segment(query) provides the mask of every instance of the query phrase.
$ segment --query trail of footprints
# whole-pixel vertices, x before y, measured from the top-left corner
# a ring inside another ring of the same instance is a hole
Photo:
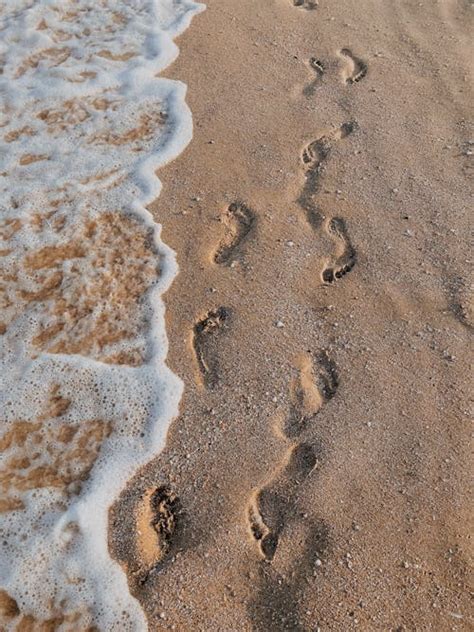
[[[290,521],[293,514],[297,488],[313,471],[322,455],[320,448],[304,441],[295,441],[291,446],[282,465],[267,484],[255,492],[248,507],[248,519],[252,534],[258,544],[262,557],[268,561],[272,561],[276,553],[281,533]],[[324,403],[330,400],[336,393],[339,382],[337,371],[334,363],[326,352],[322,350],[313,360],[307,356],[305,364],[300,368],[299,377],[292,386],[292,402],[282,432],[289,439],[300,439],[309,424],[315,417]]]
[[[357,260],[357,254],[349,236],[345,220],[339,217],[326,218],[319,205],[318,198],[323,172],[335,143],[347,137],[357,129],[357,125],[353,120],[343,124],[338,128],[309,143],[302,151],[301,158],[305,181],[297,202],[305,213],[308,223],[316,230],[323,229],[334,243],[334,255],[321,272],[321,279],[324,284],[331,284],[340,279],[353,269]],[[246,241],[253,234],[256,224],[256,214],[251,208],[241,201],[230,203],[221,219],[224,229],[224,234],[213,255],[212,259],[215,264],[225,266],[232,266],[239,257]],[[228,319],[228,312],[223,306],[208,312],[206,316],[194,325],[193,344],[198,366],[205,386],[211,389],[218,385],[219,377],[216,350],[219,334]],[[354,83],[359,81],[367,74],[367,65],[345,47],[339,54],[347,60],[347,67],[344,74],[346,83]],[[314,80],[305,88],[305,93],[308,97],[314,93],[324,74],[324,64],[316,58],[311,58],[309,64],[316,75]],[[294,0],[294,6],[307,9],[316,8],[318,3],[304,0]]]
[[[295,507],[297,487],[315,470],[322,455],[321,447],[304,441],[304,435],[322,407],[336,395],[339,383],[337,368],[328,353],[324,350],[313,354],[307,353],[299,369],[298,378],[293,381],[290,388],[291,402],[281,432],[291,443],[283,461],[268,482],[254,492],[248,506],[248,521],[251,533],[257,544],[262,558],[269,563],[273,560],[283,531],[291,521]],[[349,236],[345,220],[340,217],[327,218],[320,207],[318,197],[325,167],[335,144],[353,133],[357,128],[355,121],[350,121],[304,146],[300,158],[305,181],[296,202],[304,212],[309,225],[316,231],[324,230],[334,243],[334,255],[321,272],[321,279],[324,284],[331,284],[351,271],[356,263],[357,254]],[[203,385],[208,389],[214,389],[219,383],[218,349],[221,335],[229,323],[230,311],[223,306],[210,310],[193,325],[192,343]],[[243,202],[237,201],[229,205],[222,216],[224,234],[212,256],[213,263],[220,266],[230,266],[241,257],[244,244],[254,232],[257,220],[255,212]],[[172,544],[180,502],[168,488],[159,487],[150,499],[150,509],[154,517],[150,525],[159,536],[161,543],[160,564]],[[345,47],[338,54],[346,61],[342,76],[346,84],[355,84],[367,75],[367,64]],[[325,73],[325,64],[315,57],[309,60],[309,65],[315,76],[303,91],[305,97],[313,96]],[[294,7],[313,11],[318,5],[317,0],[290,0]]]
[[[282,432],[289,439],[296,441],[291,445],[284,462],[268,483],[254,493],[248,508],[248,520],[251,532],[258,545],[262,557],[268,562],[272,561],[276,553],[280,536],[293,515],[297,488],[315,469],[322,452],[307,442],[299,440],[324,403],[335,397],[339,382],[337,368],[327,352],[322,351],[300,368],[299,380],[292,387],[291,405]],[[304,184],[297,201],[304,212],[309,225],[315,230],[323,229],[334,242],[334,256],[322,269],[321,277],[324,284],[331,284],[351,271],[356,263],[357,254],[349,236],[345,220],[340,217],[326,218],[320,207],[318,198],[323,172],[334,145],[354,132],[358,125],[351,120],[329,133],[311,142],[303,148],[301,159],[304,175]],[[340,52],[346,63],[343,73],[344,83],[351,84],[359,82],[367,73],[367,65],[345,47]],[[303,90],[304,96],[312,96],[321,82],[325,69],[323,63],[312,57],[309,63],[316,76]],[[310,6],[302,0],[294,0],[294,5],[306,8],[316,8],[317,2]]]
[[[316,230],[323,229],[334,242],[334,256],[327,263],[320,274],[323,284],[330,284],[346,275],[356,264],[357,254],[349,236],[345,220],[339,217],[326,218],[319,205],[317,196],[320,190],[320,181],[334,144],[356,130],[357,126],[355,122],[346,122],[337,129],[309,143],[302,151],[301,158],[305,181],[297,202],[305,212],[308,223]],[[202,381],[206,388],[213,389],[219,383],[219,371],[217,357],[217,349],[219,345],[219,336],[229,319],[229,310],[223,306],[210,311],[195,323],[193,330],[193,346]],[[225,266],[232,265],[240,256],[245,242],[253,233],[257,222],[255,212],[240,200],[229,205],[223,215],[224,234],[212,257],[214,264]]]

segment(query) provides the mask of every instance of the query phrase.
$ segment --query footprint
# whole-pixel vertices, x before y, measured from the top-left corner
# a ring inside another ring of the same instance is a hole
[[[301,157],[303,164],[308,171],[309,172],[320,169],[323,161],[327,159],[330,153],[332,145],[332,137],[328,136],[324,136],[310,143],[303,149]]]
[[[331,151],[335,143],[349,135],[357,129],[357,124],[354,120],[343,124],[335,130],[309,143],[303,150],[301,154],[301,161],[303,166],[305,177],[305,182],[301,193],[297,200],[297,202],[306,213],[307,220],[314,229],[319,229],[324,221],[325,217],[318,204],[315,198],[320,189],[320,181],[324,166],[330,156]]]
[[[237,256],[239,248],[251,232],[256,220],[254,212],[244,204],[240,202],[234,202],[228,207],[223,219],[226,229],[226,233],[214,255],[214,262],[218,264],[229,264]]]
[[[194,325],[193,334],[193,345],[197,360],[204,384],[208,388],[213,388],[219,383],[219,377],[216,344],[217,346],[217,338],[229,317],[229,312],[225,307],[220,307],[215,310],[209,311],[205,317]]]
[[[317,361],[319,369],[318,374],[318,388],[324,401],[328,401],[334,397],[337,391],[339,384],[339,378],[336,366],[326,350],[323,350],[318,353]]]
[[[254,538],[259,544],[263,556],[268,559],[268,550],[267,553],[265,544],[270,533],[270,530],[264,522],[258,507],[258,495],[250,502],[248,517],[251,531]]]
[[[332,133],[332,137],[333,141],[338,141],[345,138],[358,129],[358,125],[356,121],[349,121],[344,123],[337,129]]]
[[[290,389],[291,402],[290,411],[283,430],[286,437],[291,438],[296,438],[305,430],[308,424],[320,410],[323,404],[335,395],[339,382],[336,366],[326,351],[322,351],[313,359],[310,353],[301,356],[299,360],[299,376],[293,380]]]
[[[310,419],[319,412],[323,402],[323,397],[321,392],[318,387],[319,378],[316,377],[311,355],[307,353],[299,359],[299,375],[290,383],[290,410],[283,429],[284,435],[289,438],[294,438],[299,436],[306,428]]]
[[[354,121],[350,121],[343,124],[338,128],[314,141],[311,142],[302,149],[301,159],[304,167],[307,173],[321,169],[322,164],[329,156],[333,145],[338,141],[345,138],[357,129],[357,123]]]
[[[314,95],[319,85],[321,85],[325,70],[323,63],[315,57],[311,57],[308,63],[310,67],[315,74],[315,78],[303,89],[303,96],[310,97]]]
[[[353,54],[351,50],[345,48],[340,50],[339,54],[346,59],[346,67],[343,72],[345,83],[350,84],[356,83],[363,79],[367,75],[368,67],[364,61]]]
[[[356,252],[349,238],[345,222],[342,218],[335,218],[331,219],[328,223],[326,229],[328,233],[336,243],[336,258],[334,264],[326,267],[322,273],[322,280],[326,283],[332,283],[345,275],[352,270],[356,263],[357,257]]]
[[[292,3],[294,7],[296,7],[308,10],[315,10],[318,6],[320,1],[316,0],[292,0]]]
[[[179,498],[166,485],[146,490],[137,507],[136,518],[137,549],[143,567],[140,572],[139,582],[142,584],[146,582],[151,572],[160,566],[172,547],[179,524],[179,515],[181,510]]]
[[[282,516],[285,500],[279,496],[272,494],[269,490],[263,489],[257,497],[255,503],[251,507],[249,511],[249,519],[252,533],[259,546],[261,554],[265,560],[270,561],[274,558],[278,544],[279,533],[282,527]],[[264,515],[269,507],[272,515]],[[270,526],[273,522],[273,528]],[[268,525],[265,521],[268,520]]]
[[[292,448],[286,465],[269,484],[257,493],[250,505],[248,517],[251,531],[253,536],[258,543],[263,558],[270,562],[274,558],[278,545],[280,534],[294,513],[294,498],[296,489],[303,480],[307,478],[317,465],[318,457],[313,447],[306,443],[301,443]]]

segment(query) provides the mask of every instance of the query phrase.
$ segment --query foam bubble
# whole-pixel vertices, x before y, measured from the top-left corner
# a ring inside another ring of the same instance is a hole
[[[14,629],[19,623],[49,622],[62,630],[88,629],[91,625],[106,630],[146,630],[145,617],[137,601],[129,593],[125,573],[107,554],[108,509],[135,471],[162,448],[169,423],[176,414],[183,384],[165,365],[167,345],[161,296],[177,272],[174,254],[160,239],[160,228],[145,208],[161,191],[156,169],[177,155],[191,139],[192,127],[183,84],[156,76],[178,55],[173,39],[204,6],[190,0],[11,0],[0,5],[0,88],[3,98],[0,114],[0,267],[1,273],[0,364],[0,535],[3,542],[0,569],[0,619],[3,629]]]

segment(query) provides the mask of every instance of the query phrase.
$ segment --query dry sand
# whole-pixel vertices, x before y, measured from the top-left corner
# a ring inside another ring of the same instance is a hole
[[[164,190],[152,210],[163,227],[163,239],[176,250],[181,272],[166,297],[171,367],[186,384],[179,417],[173,422],[165,451],[131,483],[112,513],[111,550],[128,569],[131,588],[148,613],[150,629],[205,632],[469,630],[473,613],[469,600],[470,527],[468,398],[470,385],[467,351],[473,324],[469,288],[469,177],[474,135],[467,123],[472,92],[472,3],[467,0],[413,1],[321,0],[314,11],[286,0],[207,0],[208,7],[179,41],[182,53],[167,75],[185,81],[195,126],[194,140],[181,157],[160,172]]]

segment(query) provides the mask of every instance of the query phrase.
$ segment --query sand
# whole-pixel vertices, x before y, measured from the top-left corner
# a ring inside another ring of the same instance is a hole
[[[167,74],[186,83],[195,126],[193,141],[181,157],[160,171],[164,191],[151,209],[163,228],[163,238],[177,253],[180,272],[166,298],[170,366],[186,384],[179,417],[173,422],[164,452],[132,481],[112,512],[110,545],[114,555],[127,569],[131,589],[146,611],[151,629],[207,632],[351,630],[471,630],[473,612],[468,599],[471,512],[468,407],[470,381],[467,352],[473,324],[469,293],[468,208],[474,132],[467,123],[472,92],[472,2],[458,0],[381,2],[376,0],[300,2],[298,7],[288,0],[207,0],[208,8],[178,42],[182,52]]]

